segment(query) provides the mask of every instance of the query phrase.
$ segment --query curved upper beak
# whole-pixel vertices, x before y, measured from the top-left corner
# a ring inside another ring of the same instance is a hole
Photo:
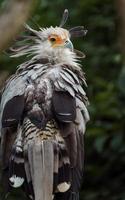
[[[68,41],[65,41],[64,47],[69,48],[72,52],[74,48],[72,42],[70,40],[66,40]]]

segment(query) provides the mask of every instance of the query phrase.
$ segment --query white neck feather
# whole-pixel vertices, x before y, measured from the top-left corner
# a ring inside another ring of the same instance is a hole
[[[56,48],[51,47],[49,44],[42,42],[40,45],[40,43],[35,46],[34,47],[33,54],[35,54],[35,58],[41,59],[40,58],[46,57],[48,58],[50,62],[54,62],[56,64],[63,64],[70,65],[74,67],[79,67],[80,63],[79,65],[78,60],[76,54],[69,49],[67,48],[62,47]]]
[[[75,68],[79,68],[80,64],[78,62],[78,58],[76,54],[69,49],[64,47],[57,47],[53,48],[47,40],[46,41],[42,41],[38,39],[36,39],[35,42],[35,44],[33,44],[27,48],[23,48],[16,52],[10,57],[18,57],[26,55],[28,56],[32,56],[32,59],[37,59],[48,58],[51,63],[66,65],[69,65]]]

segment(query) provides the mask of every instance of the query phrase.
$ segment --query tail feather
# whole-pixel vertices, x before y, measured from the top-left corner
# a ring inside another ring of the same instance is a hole
[[[29,165],[32,176],[32,180],[34,192],[35,200],[42,200],[40,199],[48,200],[52,200],[53,188],[53,160],[54,162],[53,155],[53,149],[52,142],[45,140],[41,142],[39,138],[35,138],[28,146],[28,155]]]
[[[70,163],[67,149],[66,148],[64,141],[63,140],[61,141],[56,141],[55,145],[54,146],[54,192],[65,192],[70,189],[71,183],[71,176]]]
[[[65,192],[67,193],[57,193],[54,198],[54,200],[79,200],[79,193],[74,192],[70,191]]]
[[[48,200],[52,200],[53,188],[53,174],[54,158],[53,149],[53,145],[51,141],[43,141],[44,157],[44,172],[43,170],[44,176],[44,183],[45,181],[44,188],[44,198],[42,199]]]
[[[54,151],[54,173],[53,188],[53,192],[56,191],[58,183],[58,177],[59,163],[59,148],[57,144],[58,143],[53,143]]]
[[[61,136],[58,129],[54,128],[54,134],[51,134],[52,128],[49,131],[41,130],[36,127],[29,121],[22,126],[20,132],[19,130],[18,136],[13,147],[13,151],[11,155],[10,164],[10,181],[13,187],[19,187],[23,186],[26,193],[29,198],[35,200],[42,200],[40,199],[48,200],[52,200],[54,197],[54,200],[78,200],[77,188],[79,184],[80,175],[78,169],[72,168],[71,164],[71,160],[69,154],[69,150],[65,141]],[[28,129],[24,129],[27,124],[28,123]],[[81,157],[81,153],[77,154]],[[81,138],[76,138],[79,139],[79,143]],[[81,168],[81,163],[79,167]],[[74,183],[72,186],[72,181]]]
[[[22,134],[20,126],[18,130],[18,135],[14,145],[13,146],[13,147],[11,155],[9,162],[9,182],[12,187],[17,188],[22,186],[25,180],[25,176],[24,163],[23,153],[22,138]]]
[[[33,184],[32,179],[33,181],[33,171],[32,164],[33,160],[32,157],[33,153],[32,152],[32,148],[29,146],[30,147],[24,146],[24,164],[26,176],[26,180],[25,189],[26,192],[28,197],[30,197],[30,199],[34,199],[34,195]]]

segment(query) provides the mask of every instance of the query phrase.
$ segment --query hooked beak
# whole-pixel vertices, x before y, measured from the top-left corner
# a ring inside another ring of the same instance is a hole
[[[68,41],[65,41],[64,47],[67,48],[69,48],[72,52],[74,48],[72,42],[70,40],[66,40]]]

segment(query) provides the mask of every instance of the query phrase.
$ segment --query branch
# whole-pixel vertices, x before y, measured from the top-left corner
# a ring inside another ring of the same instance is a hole
[[[2,51],[8,47],[9,45],[17,35],[21,29],[28,18],[30,14],[33,4],[34,1],[32,0],[8,0],[8,3],[6,7],[2,13],[1,12],[0,19],[0,51]]]

